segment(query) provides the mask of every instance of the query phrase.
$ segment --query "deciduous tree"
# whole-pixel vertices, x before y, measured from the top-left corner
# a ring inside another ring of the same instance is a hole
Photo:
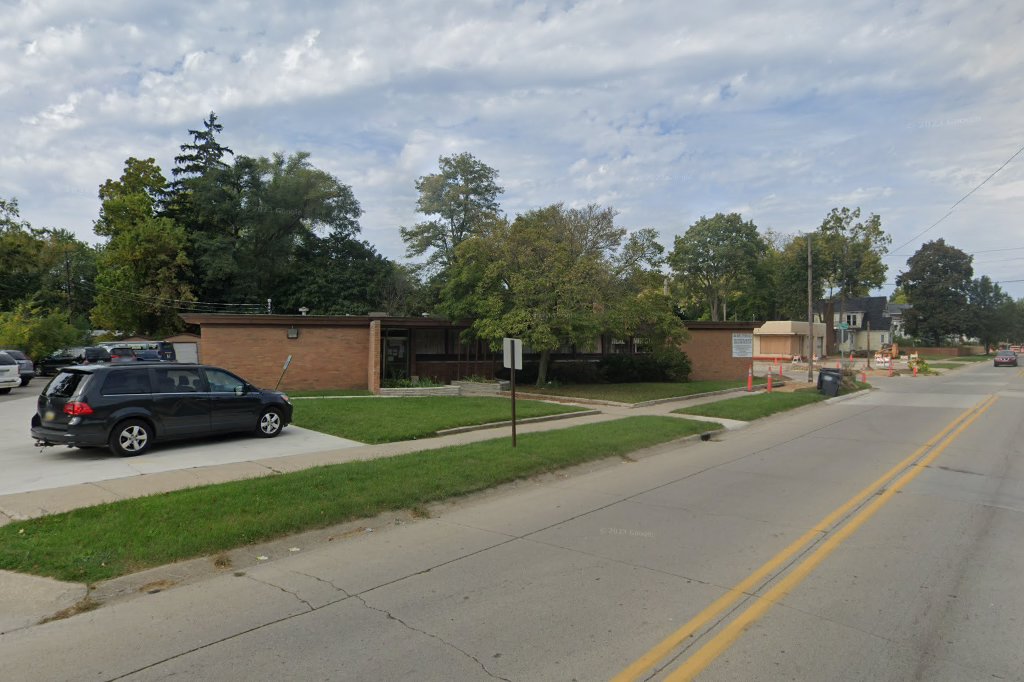
[[[451,263],[458,245],[485,225],[492,224],[499,211],[498,196],[504,191],[496,182],[498,172],[467,152],[439,158],[439,172],[421,177],[415,182],[418,193],[417,211],[430,219],[410,227],[401,227],[400,232],[410,258],[427,254],[427,264],[436,272],[445,270]]]
[[[184,229],[169,218],[156,216],[157,200],[166,191],[166,182],[154,160],[129,158],[120,180],[108,180],[100,187],[101,212],[94,229],[98,235],[109,237],[98,257],[98,274],[96,278],[96,304],[92,312],[94,326],[121,333],[160,336],[174,333],[183,327],[176,309],[184,302],[194,300],[187,280],[189,263],[185,252],[186,236]]]
[[[905,292],[908,301],[913,307],[904,313],[904,325],[908,334],[925,339],[938,346],[945,337],[967,333],[970,325],[968,309],[969,296],[973,274],[972,257],[959,249],[946,244],[942,238],[925,244],[907,260],[908,270],[897,277],[897,286]]]
[[[881,259],[887,252],[892,238],[882,230],[880,217],[872,213],[862,222],[860,207],[852,210],[845,207],[839,209],[833,208],[813,238],[821,242],[812,268],[821,274],[827,295],[825,317],[827,328],[828,352],[833,352],[835,343],[832,329],[835,305],[838,301],[841,317],[844,311],[846,299],[868,295],[870,290],[884,285],[887,268]]]
[[[967,333],[978,338],[985,347],[986,351],[1000,340],[1006,340],[1014,328],[1016,308],[1011,297],[1002,291],[1000,286],[986,275],[972,281],[968,291],[968,300],[970,309]]]
[[[729,301],[752,294],[759,277],[763,272],[762,265],[767,253],[767,245],[758,233],[757,228],[751,221],[744,221],[738,213],[723,214],[718,213],[710,218],[702,217],[691,226],[684,235],[676,237],[674,247],[668,259],[677,280],[682,287],[696,295],[700,306],[709,314],[711,320],[715,321],[727,318]]]
[[[522,214],[512,221],[496,216],[459,244],[444,293],[444,308],[452,318],[473,318],[472,332],[496,345],[504,337],[520,337],[526,346],[541,353],[538,384],[545,383],[551,352],[567,344],[590,346],[601,333],[615,327],[621,333],[657,330],[665,337],[683,334],[682,324],[673,314],[670,298],[650,292],[651,276],[659,251],[649,231],[641,232],[624,243],[626,232],[614,224],[614,210],[591,205],[581,209],[568,209],[559,203]]]

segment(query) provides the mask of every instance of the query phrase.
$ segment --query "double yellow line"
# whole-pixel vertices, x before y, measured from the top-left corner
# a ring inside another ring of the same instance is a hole
[[[615,677],[614,682],[635,681],[679,649],[686,640],[705,628],[716,618],[742,598],[755,595],[758,588],[773,578],[810,543],[825,537],[823,541],[765,593],[756,597],[752,604],[707,641],[664,679],[674,681],[691,680],[727,649],[743,632],[800,583],[832,552],[880,509],[898,491],[917,476],[968,427],[997,400],[997,396],[989,396],[986,400],[965,411],[913,453],[821,520],[814,527],[704,609],[691,620],[663,640]],[[846,516],[863,505],[849,520]],[[836,530],[835,525],[844,524]]]

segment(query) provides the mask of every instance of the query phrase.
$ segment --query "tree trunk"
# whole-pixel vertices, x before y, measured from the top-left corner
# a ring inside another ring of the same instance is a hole
[[[540,357],[537,380],[536,386],[541,387],[547,382],[547,373],[550,361],[550,350],[542,350]]]

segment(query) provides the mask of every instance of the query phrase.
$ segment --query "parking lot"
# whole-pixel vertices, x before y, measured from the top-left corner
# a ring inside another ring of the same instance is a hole
[[[243,435],[160,444],[144,455],[128,458],[117,457],[106,449],[81,449],[56,446],[42,448],[35,445],[29,433],[29,424],[35,411],[37,397],[45,385],[45,379],[35,379],[26,387],[16,388],[9,394],[0,396],[0,494],[5,495],[129,477],[145,474],[327,451],[357,446],[357,442],[289,426],[277,438],[265,439]]]

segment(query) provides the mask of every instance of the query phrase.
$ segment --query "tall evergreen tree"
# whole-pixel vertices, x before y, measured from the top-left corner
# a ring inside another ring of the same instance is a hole
[[[189,284],[202,300],[224,301],[230,298],[239,270],[233,255],[238,236],[239,191],[233,169],[225,158],[234,152],[216,138],[223,130],[216,113],[211,111],[202,128],[188,130],[191,141],[181,145],[172,170],[172,180],[161,199],[161,216],[170,218],[185,230],[187,237],[187,256],[193,266]]]

